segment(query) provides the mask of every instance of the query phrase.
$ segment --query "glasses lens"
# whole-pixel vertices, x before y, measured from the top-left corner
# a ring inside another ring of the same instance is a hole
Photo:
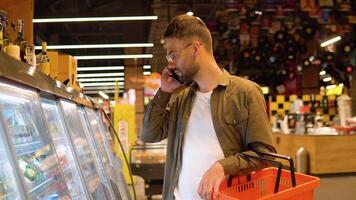
[[[169,63],[173,62],[172,61],[172,58],[168,55],[166,55],[166,58]]]

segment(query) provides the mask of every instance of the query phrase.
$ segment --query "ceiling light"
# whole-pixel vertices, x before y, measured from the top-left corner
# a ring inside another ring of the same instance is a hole
[[[142,20],[156,20],[159,18],[156,16],[128,16],[124,17],[91,17],[71,18],[50,18],[36,19],[32,19],[33,23],[49,23],[68,22],[84,22],[111,21],[123,21]]]
[[[78,79],[78,82],[97,82],[112,81],[124,81],[124,77],[118,77],[114,78],[84,78]]]
[[[87,94],[96,94],[99,92],[97,91],[88,91],[83,93]],[[111,93],[115,93],[115,90],[104,90],[102,91],[108,94]],[[120,93],[123,93],[125,91],[123,90],[119,90]]]
[[[102,91],[100,91],[97,93],[105,99],[109,99],[109,96]]]
[[[85,87],[90,86],[106,86],[115,85],[115,82],[101,82],[97,83],[82,83],[82,84],[85,90]],[[124,85],[124,83],[122,82],[117,83],[120,85]]]
[[[186,14],[186,15],[193,16],[195,14],[191,11],[188,11]]]
[[[77,76],[78,78],[93,77],[105,77],[120,76],[118,77],[122,76],[120,77],[124,76],[125,73],[124,72],[120,72],[118,73],[99,73],[83,74],[78,74]]]
[[[124,70],[124,66],[97,66],[93,67],[79,67],[78,66],[77,71],[102,71],[106,70],[104,71],[109,70]]]
[[[323,70],[319,72],[320,77],[321,76],[326,75],[326,71],[324,70]]]
[[[320,44],[322,45],[319,46],[324,47],[325,47],[338,41],[341,40],[341,36],[337,36],[333,38],[326,41]]]
[[[150,75],[152,73],[149,71],[145,71],[144,70],[143,75]]]
[[[144,64],[143,69],[151,69],[151,65],[145,65]]]
[[[48,44],[47,49],[84,49],[101,48],[122,48],[141,47],[152,47],[155,45],[152,43],[133,43],[131,44],[96,44],[78,45],[49,45]],[[42,49],[42,47],[40,46],[36,46],[35,49]]]
[[[84,88],[84,91],[97,90],[111,90],[115,89],[115,85],[110,85],[112,86],[88,86]],[[119,85],[119,88],[123,88],[125,86],[123,85]]]
[[[323,79],[324,82],[328,82],[332,80],[332,77],[327,77]]]
[[[126,59],[143,58],[153,58],[153,55],[151,54],[135,54],[133,55],[100,55],[82,56],[76,56],[74,57],[78,60],[87,60],[104,59]]]

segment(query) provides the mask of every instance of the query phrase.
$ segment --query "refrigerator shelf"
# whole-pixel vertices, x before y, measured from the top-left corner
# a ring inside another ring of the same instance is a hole
[[[52,177],[48,179],[38,185],[30,190],[29,193],[32,193],[40,188],[54,180],[54,177]]]
[[[25,155],[32,153],[33,153],[37,150],[42,147],[42,145],[41,141],[36,141],[34,142],[27,143],[21,144],[19,144],[15,145],[16,149],[16,153],[18,157]]]

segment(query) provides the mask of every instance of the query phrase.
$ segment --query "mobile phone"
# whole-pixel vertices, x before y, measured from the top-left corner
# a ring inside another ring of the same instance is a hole
[[[172,70],[171,72],[172,72],[171,78],[172,77],[173,78],[181,84],[182,84],[185,82],[181,80],[180,79],[179,75],[175,73],[176,72]]]

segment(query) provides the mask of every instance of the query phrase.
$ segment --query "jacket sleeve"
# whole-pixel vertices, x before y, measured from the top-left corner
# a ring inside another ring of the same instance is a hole
[[[245,103],[248,113],[248,115],[246,131],[241,135],[243,140],[243,153],[247,154],[258,155],[254,152],[270,152],[275,153],[276,151],[273,145],[272,135],[272,131],[269,120],[267,116],[266,109],[266,105],[262,91],[257,84],[253,84],[253,85],[246,88]],[[245,175],[253,171],[258,170],[264,167],[266,163],[255,160],[249,159],[242,155],[240,151],[235,156],[231,156],[219,161],[224,168],[225,174],[234,175],[234,174],[241,175]]]
[[[145,110],[144,114],[143,125],[141,135],[141,139],[145,142],[158,142],[166,138],[167,138],[168,130],[169,112],[169,108],[167,108],[171,95],[172,94],[164,92],[159,89],[154,97],[150,103]]]

